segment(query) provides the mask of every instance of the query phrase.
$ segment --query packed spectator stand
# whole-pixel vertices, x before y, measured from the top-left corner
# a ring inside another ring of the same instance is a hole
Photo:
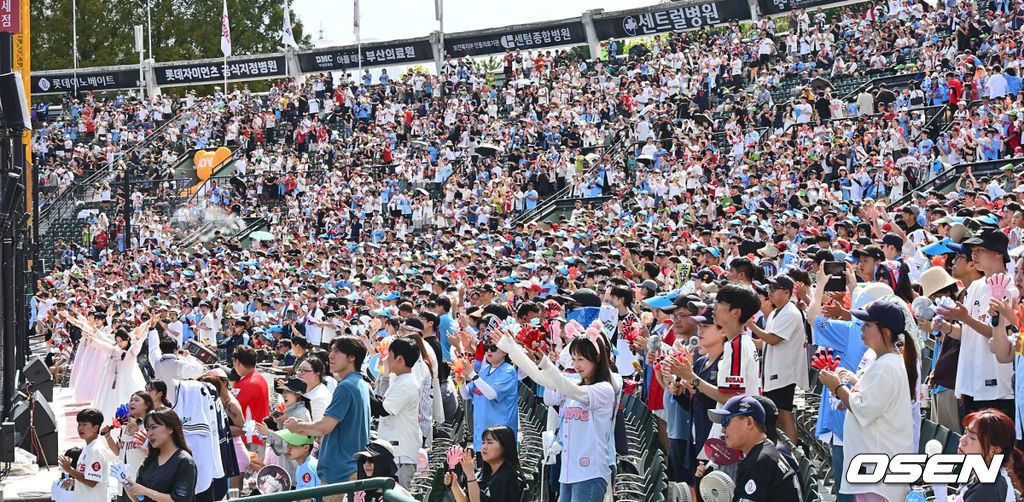
[[[272,417],[288,452],[269,456],[254,432],[231,418],[232,437],[243,437],[250,470],[220,463],[224,493],[215,480],[197,498],[221,499],[229,488],[258,492],[257,466],[286,462],[297,437],[318,437],[307,459],[326,448],[313,394],[318,385],[344,386],[352,372],[372,389],[370,437],[399,434],[392,383],[409,371],[416,379],[418,456],[362,444],[355,454],[420,500],[472,499],[473,484],[505,482],[486,455],[475,458],[476,477],[449,453],[468,444],[496,444],[516,470],[516,500],[640,500],[704,498],[701,478],[763,500],[846,500],[870,493],[886,501],[947,488],[922,483],[850,490],[842,471],[860,444],[844,436],[843,410],[857,410],[870,374],[914,345],[917,356],[903,371],[899,409],[914,437],[884,453],[924,453],[931,439],[946,453],[966,452],[963,417],[986,408],[1003,410],[1021,431],[1012,376],[1018,362],[1017,335],[1005,332],[1019,299],[1024,211],[1020,203],[1021,58],[1024,3],[878,3],[791,12],[775,19],[655,36],[623,51],[624,41],[609,41],[602,57],[588,60],[568,50],[507,52],[498,71],[484,71],[468,59],[448,58],[438,76],[413,69],[401,75],[316,75],[301,81],[273,81],[265,94],[237,85],[205,97],[189,92],[140,101],[129,93],[64,100],[60,114],[38,110],[45,126],[34,133],[33,152],[41,174],[40,233],[46,271],[33,302],[34,335],[46,338],[52,372],[77,392],[93,383],[73,364],[96,344],[139,357],[140,378],[160,381],[156,363],[193,340],[216,355],[224,388],[263,373],[269,388],[268,402],[249,419],[292,405],[291,381],[319,372],[305,396],[313,413],[295,423]],[[749,416],[788,462],[779,492],[740,479],[766,452],[727,463],[703,446],[710,440],[750,453],[715,435],[738,416]],[[963,305],[991,277],[1012,277],[987,344],[969,341],[989,313]],[[564,446],[579,431],[603,433],[610,474],[563,449],[555,461],[547,433]],[[585,424],[578,413],[596,413],[604,384],[613,397],[613,431]],[[774,357],[796,366],[788,395],[769,380]],[[710,367],[724,348],[756,381]],[[895,329],[868,307],[884,303],[898,312],[908,329]],[[818,346],[843,354],[841,368],[813,366]],[[221,146],[226,149],[204,176],[195,174],[198,156]],[[867,323],[899,339],[898,346],[859,337]],[[507,426],[518,439],[515,463],[492,426]],[[783,312],[797,316],[799,339],[779,335]],[[999,494],[1015,498],[1017,454]],[[335,358],[361,350],[354,369],[338,372]],[[505,396],[515,403],[512,421],[490,409]],[[963,378],[974,378],[1010,391],[993,394]],[[980,254],[990,251],[1007,259],[1001,271]],[[612,372],[603,382],[577,359]],[[90,399],[109,421],[111,400]],[[717,409],[726,417],[718,426],[702,416]],[[489,383],[506,369],[513,383]],[[564,385],[583,379],[581,396]],[[512,500],[492,491],[482,500]],[[754,313],[737,303],[755,298]],[[993,376],[973,366],[1000,368]]]

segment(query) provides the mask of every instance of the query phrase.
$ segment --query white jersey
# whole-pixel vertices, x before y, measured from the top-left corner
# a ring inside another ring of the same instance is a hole
[[[716,384],[719,391],[739,396],[756,396],[761,394],[760,384],[761,380],[756,348],[751,337],[745,333],[726,341],[719,365]],[[712,425],[708,438],[720,438],[722,431],[720,422]],[[724,405],[718,402],[715,409],[722,409]]]
[[[553,398],[557,401],[565,400],[561,410],[558,432],[558,439],[562,445],[560,483],[573,483],[598,478],[610,480],[611,474],[610,464],[613,432],[616,397],[616,392],[611,382],[602,382],[585,387],[590,397],[590,406],[573,399],[567,399],[555,389],[545,389],[546,394],[550,392],[552,396],[546,396],[546,402]]]
[[[975,401],[982,401],[1014,398],[1013,381],[1013,363],[999,363],[988,346],[988,338],[982,335],[966,324],[962,324],[961,333],[961,344],[955,388],[955,394],[958,398],[964,395],[972,396]],[[970,316],[985,323],[989,322],[988,308],[991,297],[991,286],[982,278],[971,283],[968,287],[964,304]],[[1019,291],[1012,284],[1007,286],[1007,296],[1014,299],[1019,298]]]

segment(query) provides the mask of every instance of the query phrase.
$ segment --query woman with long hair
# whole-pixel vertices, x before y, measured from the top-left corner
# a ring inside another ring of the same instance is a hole
[[[135,476],[145,457],[145,451],[141,448],[143,441],[140,436],[145,436],[145,430],[141,427],[143,420],[149,412],[155,408],[152,398],[144,391],[136,391],[128,401],[129,409],[129,416],[125,423],[121,424],[115,440],[110,426],[104,427],[101,434],[105,437],[108,446],[112,453],[117,456],[119,461],[128,467],[130,476]],[[118,502],[129,502],[129,496],[122,490],[118,497]]]
[[[915,381],[917,376],[917,350],[911,335],[907,334],[907,318],[903,310],[895,301],[877,300],[866,306],[865,310],[853,310],[852,315],[864,321],[862,337],[867,348],[874,352],[875,358],[855,374],[844,368],[836,372],[822,369],[818,378],[848,410],[843,432],[844,450],[843,472],[849,471],[851,460],[861,453],[879,453],[890,455],[915,452],[917,448],[913,427],[912,402],[916,397]],[[853,495],[858,502],[870,502],[886,500],[903,500],[910,491],[909,484],[886,483],[866,484],[849,484],[844,477],[839,493]]]
[[[98,392],[93,402],[94,406],[107,416],[114,416],[115,412],[120,405],[130,400],[136,390],[143,388],[145,384],[145,380],[136,359],[142,347],[141,338],[148,328],[149,324],[142,324],[130,333],[123,329],[118,329],[115,333],[113,346],[100,338],[93,338],[92,343],[98,350],[108,355],[107,366]]]
[[[129,478],[126,487],[128,494],[143,501],[164,502],[190,502],[194,500],[197,470],[190,451],[185,440],[180,419],[174,411],[167,407],[160,407],[146,414],[145,427],[149,444],[149,450],[135,479]]]
[[[570,342],[568,350],[574,371],[581,381],[572,380],[561,372],[549,358],[535,351],[529,358],[508,332],[503,332],[497,346],[508,354],[512,361],[539,384],[545,386],[545,403],[549,405],[561,405],[559,423],[554,437],[561,447],[560,496],[561,502],[587,502],[603,499],[612,477],[612,436],[617,405],[617,390],[613,381],[609,358],[610,346],[603,336],[598,334],[591,338],[586,335],[577,336]]]
[[[516,435],[511,428],[503,425],[488,427],[482,434],[482,443],[480,451],[482,465],[477,469],[472,450],[466,450],[461,460],[462,469],[466,477],[467,490],[463,490],[453,472],[446,473],[444,483],[449,485],[456,502],[519,502],[523,491],[523,477],[517,451]]]
[[[961,500],[984,500],[998,502],[1011,502],[1015,500],[1014,488],[1021,489],[1024,478],[1024,456],[1015,447],[1015,428],[1013,420],[1001,411],[990,408],[968,414],[963,421],[965,433],[960,440],[957,453],[970,455],[974,454],[983,456],[986,464],[990,464],[995,454],[1002,454],[1003,458],[1000,467],[1000,474],[994,483],[982,483],[972,474],[971,480],[956,491]]]

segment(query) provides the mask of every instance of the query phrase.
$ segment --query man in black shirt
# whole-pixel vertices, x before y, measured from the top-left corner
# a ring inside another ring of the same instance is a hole
[[[767,440],[765,429],[766,414],[763,406],[753,397],[736,396],[730,399],[722,409],[707,411],[711,420],[722,423],[723,436],[728,447],[739,450],[743,453],[743,458],[738,465],[735,482],[734,502],[796,501],[802,500],[797,474],[771,441]]]

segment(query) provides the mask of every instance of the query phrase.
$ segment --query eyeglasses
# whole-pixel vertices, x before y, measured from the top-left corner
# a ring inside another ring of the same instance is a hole
[[[304,369],[300,368],[295,370],[295,373],[298,374],[310,373],[313,371],[310,369]]]

